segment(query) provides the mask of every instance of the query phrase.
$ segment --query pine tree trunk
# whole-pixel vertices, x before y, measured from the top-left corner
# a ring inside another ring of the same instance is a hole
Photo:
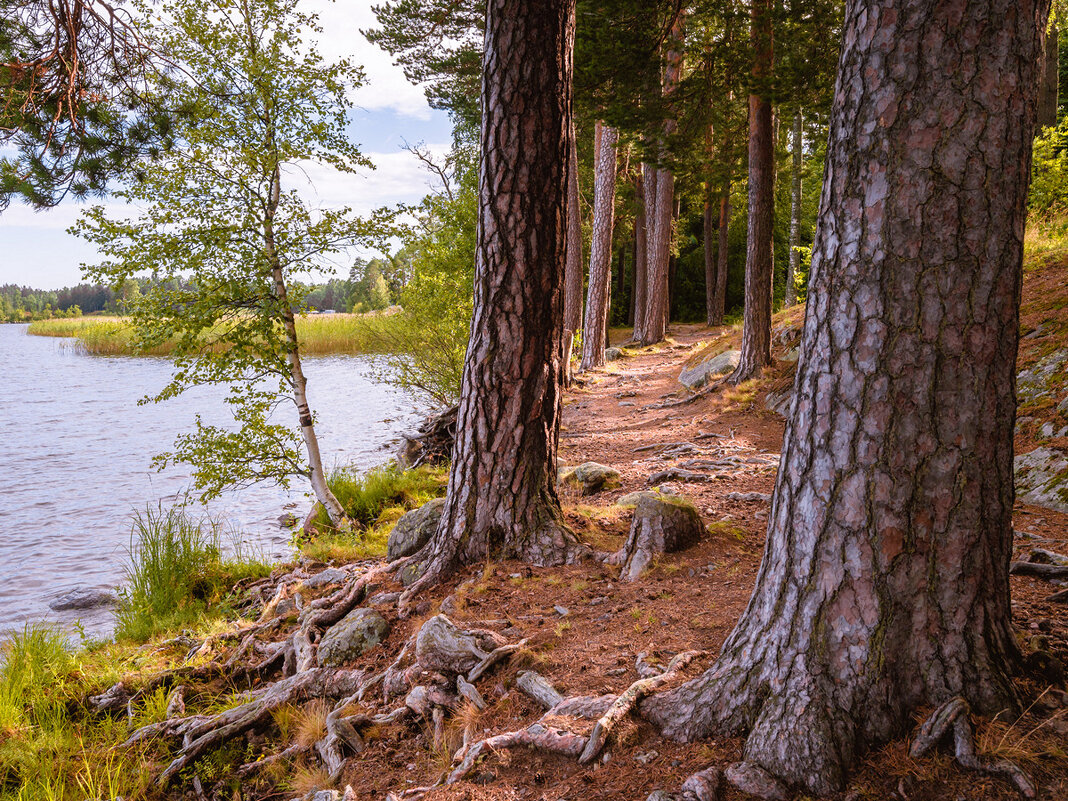
[[[561,406],[561,347],[568,177],[571,161],[571,87],[575,0],[488,0],[482,86],[481,171],[473,321],[463,375],[446,506],[438,530],[416,560],[424,575],[408,589],[407,598],[444,577],[458,565],[484,560],[493,552],[541,565],[572,562],[581,552],[576,536],[565,527],[555,487],[557,446]]]
[[[717,264],[715,256],[715,238],[717,233],[718,219],[715,208],[716,194],[713,188],[711,175],[706,182],[705,195],[703,207],[703,229],[704,237],[703,250],[705,271],[706,321],[709,326],[716,325],[715,318],[716,291],[718,283],[716,272]]]
[[[742,345],[739,364],[728,380],[736,384],[760,376],[765,365],[771,364],[770,333],[773,269],[774,188],[774,161],[773,116],[771,103],[759,94],[749,94],[749,170],[747,247]],[[759,90],[771,74],[773,63],[773,45],[771,19],[771,0],[752,0],[753,79]]]
[[[1044,49],[1043,66],[1040,81],[1037,118],[1037,125],[1039,129],[1057,125],[1057,119],[1059,95],[1059,38],[1057,25],[1055,21],[1050,24]]]
[[[728,176],[721,191],[719,210],[716,282],[716,292],[713,303],[713,309],[714,315],[710,324],[715,325],[722,325],[725,314],[727,283],[728,279],[729,235],[729,228],[731,213],[730,184],[730,177]]]
[[[580,370],[604,367],[611,275],[618,132],[615,128],[598,122],[594,199],[594,211],[585,324],[583,331],[583,349]]]
[[[582,324],[583,310],[583,263],[581,217],[578,177],[578,159],[574,136],[574,128],[572,124],[571,135],[572,139],[568,185],[567,234],[565,278],[564,323],[564,331],[572,334],[576,333]]]
[[[802,110],[798,108],[795,112],[793,123],[791,148],[792,154],[791,219],[790,217],[788,267],[785,284],[784,306],[789,307],[797,303],[796,280],[800,264],[800,254],[798,250],[800,243],[800,226],[802,191],[801,173],[803,164],[802,146],[803,126]]]
[[[656,307],[656,300],[652,297],[656,290],[656,273],[654,252],[656,244],[657,202],[660,172],[654,164],[642,163],[642,209],[644,240],[643,279],[640,283],[641,290],[639,296],[642,302],[637,308],[633,339],[639,343],[646,344],[650,342],[649,327],[652,320],[650,310]]]
[[[639,341],[644,327],[647,286],[647,249],[648,235],[647,218],[645,210],[645,189],[641,170],[639,170],[635,183],[636,196],[635,239],[634,278],[632,304],[632,341]]]
[[[848,0],[801,355],[771,510],[765,555],[748,608],[710,670],[677,690],[646,701],[641,710],[674,738],[691,739],[722,731],[748,732],[744,758],[812,794],[834,793],[865,751],[907,731],[917,712],[960,695],[980,714],[992,714],[1017,705],[1011,677],[1020,658],[1010,621],[1009,562],[1012,548],[1014,385],[1026,202],[1040,55],[1050,0]],[[967,74],[950,67],[967,62],[978,66]]]

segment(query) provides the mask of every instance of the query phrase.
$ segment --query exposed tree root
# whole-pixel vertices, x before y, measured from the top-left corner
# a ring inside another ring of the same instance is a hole
[[[579,762],[584,764],[588,763],[598,756],[614,726],[635,707],[640,700],[674,678],[677,673],[703,652],[695,651],[686,651],[675,656],[661,674],[636,681],[616,699],[608,710],[597,722],[579,758]]]
[[[910,756],[916,760],[938,745],[947,735],[952,734],[953,750],[956,760],[965,768],[989,774],[1007,776],[1025,798],[1035,798],[1037,793],[1033,780],[1016,764],[1007,760],[987,761],[976,755],[974,731],[970,718],[970,709],[965,699],[958,697],[943,704],[925,721],[910,749]]]
[[[725,775],[728,782],[744,793],[771,801],[785,801],[787,797],[787,790],[785,785],[777,778],[756,764],[749,762],[738,762],[727,767]]]

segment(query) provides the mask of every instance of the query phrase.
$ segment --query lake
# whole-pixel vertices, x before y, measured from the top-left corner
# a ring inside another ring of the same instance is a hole
[[[121,583],[130,542],[131,513],[161,502],[166,506],[178,500],[192,486],[186,466],[172,467],[161,473],[151,467],[152,456],[170,449],[177,433],[191,430],[198,412],[210,424],[230,420],[224,402],[226,387],[200,387],[161,404],[137,405],[142,396],[160,391],[173,371],[168,359],[88,356],[71,340],[26,335],[26,325],[0,325],[0,497],[0,632],[19,627],[28,621],[51,620],[69,627],[79,620],[89,634],[100,635],[111,631],[111,610],[52,612],[48,602],[76,587],[109,588]],[[373,361],[362,356],[309,357],[304,361],[310,402],[318,417],[317,430],[325,464],[369,468],[389,460],[400,434],[420,418],[415,400],[396,388],[375,381]],[[290,555],[290,531],[279,524],[279,517],[288,510],[302,518],[310,506],[307,483],[297,478],[289,492],[274,486],[258,486],[228,493],[210,504],[206,511],[238,530],[242,544],[277,560]]]

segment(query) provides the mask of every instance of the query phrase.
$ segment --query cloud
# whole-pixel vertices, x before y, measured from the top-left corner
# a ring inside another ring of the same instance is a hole
[[[431,114],[423,89],[410,83],[404,75],[402,69],[394,64],[390,55],[368,41],[360,31],[377,27],[377,21],[371,10],[371,2],[331,2],[327,0],[314,0],[306,7],[319,15],[323,33],[319,39],[319,50],[327,60],[348,59],[364,68],[367,82],[355,94],[356,105],[369,110],[393,110],[402,115],[428,121]]]

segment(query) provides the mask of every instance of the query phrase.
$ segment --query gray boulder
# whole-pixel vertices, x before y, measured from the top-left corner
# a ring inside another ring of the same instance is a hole
[[[376,610],[368,608],[358,608],[353,610],[329,629],[323,637],[318,647],[317,660],[320,667],[336,667],[346,664],[382,642],[389,632],[389,625],[385,618]]]
[[[573,468],[562,468],[558,473],[558,482],[581,488],[583,495],[591,495],[602,491],[616,489],[621,486],[621,478],[619,472],[612,468],[595,462],[587,462]]]
[[[348,573],[342,569],[336,568],[327,568],[319,572],[302,581],[301,586],[307,589],[317,589],[328,586],[343,583],[348,577]]]
[[[651,490],[644,490],[629,493],[623,496],[616,501],[614,505],[626,507],[636,507],[643,498],[659,499],[661,495],[659,492]]]
[[[1047,447],[1039,447],[1030,452],[1016,456],[1014,465],[1017,499],[1025,503],[1068,513],[1068,454],[1058,449]]]
[[[614,361],[622,358],[623,354],[622,350],[616,347],[609,347],[605,349],[605,361]]]
[[[679,382],[690,389],[697,389],[703,387],[713,377],[733,372],[740,362],[741,350],[730,350],[711,358],[693,367],[683,370],[679,377]]]
[[[49,608],[54,611],[83,610],[116,606],[120,602],[114,590],[83,587],[76,587],[66,592],[49,602]]]
[[[407,512],[398,520],[389,536],[387,543],[387,559],[391,561],[415,553],[427,543],[433,535],[444,511],[445,499],[437,497],[417,509]]]
[[[1023,404],[1031,402],[1050,393],[1049,380],[1054,373],[1062,369],[1068,359],[1068,350],[1063,349],[1054,352],[1041,359],[1033,365],[1019,372],[1017,376],[1017,393],[1019,403]]]
[[[638,500],[627,541],[621,550],[611,560],[622,565],[620,580],[633,581],[661,554],[675,552],[691,546],[699,540],[705,529],[696,508],[689,502],[681,498],[665,496],[651,497],[652,493]]]

